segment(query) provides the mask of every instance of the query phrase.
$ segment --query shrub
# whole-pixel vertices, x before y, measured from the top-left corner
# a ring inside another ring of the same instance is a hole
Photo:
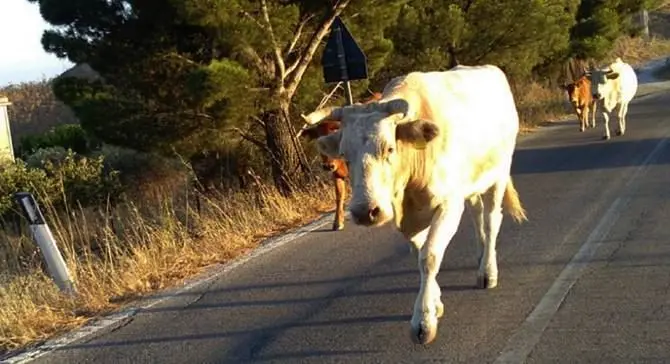
[[[46,196],[55,196],[58,190],[54,180],[49,178],[44,170],[28,167],[22,160],[18,159],[15,163],[9,163],[5,164],[0,172],[0,215],[6,218],[9,213],[16,211],[17,206],[14,201],[13,197],[15,193],[24,191],[32,193],[36,198],[40,199]]]
[[[87,154],[96,149],[100,148],[101,143],[96,139],[90,136],[77,124],[63,124],[55,127],[43,134],[26,136],[21,139],[20,146],[20,155],[26,156],[34,153],[38,150],[53,147],[61,147],[65,149],[70,149],[79,154]]]
[[[61,209],[68,207],[88,206],[98,204],[110,200],[115,201],[122,197],[123,188],[119,180],[118,172],[104,170],[104,157],[89,158],[78,155],[72,151],[63,152],[61,148],[43,149],[28,157],[29,164],[19,159],[14,163],[7,163],[0,172],[0,215],[4,217],[16,210],[16,206],[13,200],[13,194],[23,191],[32,193],[41,204],[48,204]]]
[[[63,160],[54,162],[50,160],[44,160],[44,169],[49,177],[54,179],[59,188],[63,199],[62,203],[66,205],[75,203],[79,205],[86,206],[103,203],[109,199],[113,201],[119,198],[122,192],[122,187],[119,180],[118,171],[105,171],[104,166],[104,157],[100,156],[92,158],[77,155],[69,149]]]
[[[52,163],[58,164],[65,160],[68,152],[65,148],[58,146],[53,147],[48,147],[39,149],[34,152],[26,157],[25,161],[27,165],[32,168],[39,168],[43,169],[46,161],[50,161]]]

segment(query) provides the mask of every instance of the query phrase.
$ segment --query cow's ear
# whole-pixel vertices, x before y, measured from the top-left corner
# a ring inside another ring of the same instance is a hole
[[[611,80],[613,80],[619,77],[619,73],[615,72],[611,72],[611,73],[606,74],[606,77]]]
[[[331,158],[340,158],[339,147],[341,139],[341,131],[339,130],[329,135],[319,137],[316,142],[319,152]]]
[[[414,145],[416,147],[420,147],[436,138],[439,134],[439,129],[437,125],[430,121],[420,119],[414,121],[401,123],[396,126],[396,140],[399,141]]]

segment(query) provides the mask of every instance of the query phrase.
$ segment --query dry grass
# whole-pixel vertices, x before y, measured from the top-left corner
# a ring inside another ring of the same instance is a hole
[[[334,197],[329,186],[320,183],[308,192],[289,198],[283,197],[270,188],[261,186],[257,191],[203,200],[199,215],[185,200],[179,201],[165,198],[141,209],[129,204],[107,211],[83,210],[69,213],[60,218],[52,218],[49,224],[62,250],[77,286],[79,296],[75,299],[68,299],[59,294],[53,282],[43,272],[39,255],[30,239],[4,234],[0,246],[0,267],[4,275],[0,276],[0,305],[3,313],[0,317],[0,352],[29,345],[84,324],[89,318],[111,311],[129,300],[146,293],[174,285],[214,263],[227,261],[256,247],[263,238],[313,219],[333,206]]]
[[[528,133],[544,123],[551,122],[561,119],[572,111],[568,102],[565,92],[558,88],[552,89],[537,83],[532,83],[523,87],[516,88],[514,91],[519,112],[522,133]]]
[[[616,42],[612,51],[608,59],[613,59],[617,56],[619,56],[625,61],[635,67],[643,63],[656,58],[669,55],[670,53],[670,39],[658,38],[652,38],[649,40],[645,40],[641,38],[637,38],[623,37]]]

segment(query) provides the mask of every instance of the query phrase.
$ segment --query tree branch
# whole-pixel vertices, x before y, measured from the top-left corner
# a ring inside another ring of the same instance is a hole
[[[242,14],[248,18],[252,21],[260,28],[265,31],[265,27],[255,18],[249,13],[245,11],[242,11]]]
[[[261,9],[263,16],[263,18],[266,24],[266,29],[269,34],[270,39],[272,43],[275,58],[274,60],[277,67],[278,75],[276,75],[281,81],[285,78],[286,70],[284,60],[279,46],[276,38],[270,21],[267,3],[267,0],[261,0]]]
[[[302,32],[307,23],[314,17],[314,14],[311,14],[308,16],[300,22],[295,32],[295,35],[290,43],[286,53],[287,56],[293,52],[302,34]],[[287,71],[288,74],[291,71]]]
[[[332,24],[336,16],[339,16],[346,7],[347,7],[351,0],[343,0],[341,1],[337,1],[333,8],[333,12],[322,21],[317,30],[312,36],[307,46],[297,60],[297,65],[294,72],[289,75],[286,90],[287,95],[289,98],[293,96],[297,89],[302,78],[319,46],[321,41],[329,31]]]
[[[270,153],[270,151],[266,144],[260,141],[254,137],[238,128],[232,128],[232,132],[233,131],[237,132],[239,136],[243,138],[245,140],[250,142],[266,152],[266,153]]]
[[[252,114],[251,119],[262,127],[265,128],[266,125],[264,121],[258,117]]]
[[[248,57],[249,57],[251,62],[257,69],[261,74],[266,75],[268,71],[263,61],[256,51],[252,47],[248,45],[244,45],[241,49],[242,53]]]

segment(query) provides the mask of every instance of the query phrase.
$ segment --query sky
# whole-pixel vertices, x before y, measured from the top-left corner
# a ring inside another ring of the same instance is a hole
[[[41,38],[44,30],[50,27],[42,18],[37,4],[30,3],[26,0],[0,0],[0,60],[0,87],[10,84],[40,80],[58,75],[72,66],[69,61],[59,59],[52,54],[46,53],[41,44]]]

